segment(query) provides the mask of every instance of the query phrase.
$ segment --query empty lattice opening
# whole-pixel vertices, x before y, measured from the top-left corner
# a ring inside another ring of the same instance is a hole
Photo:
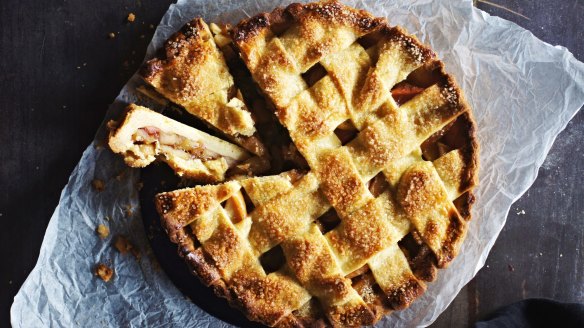
[[[437,83],[445,83],[447,78],[443,70],[442,64],[438,61],[430,61],[415,70],[409,74],[405,81],[412,85],[422,88],[427,88]]]
[[[326,212],[317,219],[316,222],[320,229],[323,234],[325,234],[330,231],[337,227],[340,223],[341,222],[340,218],[334,208],[332,208]]]
[[[452,126],[455,122],[451,122],[441,129],[433,134],[422,143],[420,147],[422,151],[423,157],[426,160],[431,161],[435,160],[454,148],[444,143],[441,139],[444,135]]]
[[[463,148],[471,143],[470,137],[474,134],[475,128],[473,124],[469,113],[464,113],[457,118],[452,125],[444,134],[440,141],[447,145],[452,149],[458,149]]]
[[[283,166],[286,170],[291,169],[309,170],[309,166],[306,160],[302,154],[298,150],[294,143],[290,142],[287,146],[282,146],[281,151],[281,156],[284,161]]]
[[[318,64],[313,65],[309,70],[302,74],[302,77],[310,88],[312,86],[315,84],[321,79],[327,75],[327,72],[325,68],[320,63],[316,63]]]
[[[377,44],[382,37],[382,30],[379,30],[374,32],[365,35],[357,39],[357,43],[359,43],[364,49],[368,49],[372,47]]]
[[[443,83],[446,81],[446,77],[439,62],[430,62],[411,72],[405,80],[395,85],[391,91],[392,96],[398,105],[402,105],[417,95],[421,93],[427,88],[437,83]]]
[[[373,178],[368,182],[368,188],[372,195],[376,198],[389,188],[389,184],[385,176],[382,172],[380,172]]]
[[[251,200],[251,199],[244,188],[241,188],[240,191],[243,197],[248,214],[249,213],[251,213],[255,208],[255,206]]]
[[[284,265],[285,261],[285,257],[282,249],[279,244],[271,249],[260,256],[260,262],[264,270],[267,274],[277,271]]]
[[[351,121],[352,120],[346,120],[337,127],[334,131],[335,135],[338,137],[341,142],[342,145],[345,145],[356,137],[359,131],[357,129]]]
[[[413,98],[424,91],[424,88],[419,87],[410,83],[407,81],[402,81],[394,86],[391,91],[392,96],[396,103],[400,106]]]
[[[463,149],[467,148],[467,145],[472,144],[471,138],[474,127],[471,119],[468,113],[464,113],[448,124],[443,128],[435,133],[422,143],[421,147],[423,154],[425,160],[434,160],[448,152],[455,149]]]
[[[244,188],[239,189],[241,190],[235,192],[232,196],[221,203],[221,205],[225,210],[232,223],[236,224],[242,221],[252,212],[255,207],[249,197]]]
[[[290,29],[293,24],[291,17],[284,17],[286,18],[281,21],[275,22],[270,22],[272,23],[270,26],[270,30],[275,37],[279,37],[283,35],[286,31]]]
[[[437,265],[436,267],[437,260],[434,254],[428,246],[424,243],[419,235],[416,231],[413,231],[400,240],[398,244],[406,257],[413,273],[418,279],[426,281],[431,281],[435,280],[437,273]]]
[[[188,253],[189,253],[202,246],[202,245],[198,239],[195,234],[194,228],[195,227],[191,226],[191,229],[185,228],[187,229],[184,229],[185,233],[188,237],[188,240],[192,242],[193,243],[188,243],[188,246],[186,246],[178,251],[183,254],[180,255],[184,256]],[[184,245],[187,245],[187,243],[184,243]]]

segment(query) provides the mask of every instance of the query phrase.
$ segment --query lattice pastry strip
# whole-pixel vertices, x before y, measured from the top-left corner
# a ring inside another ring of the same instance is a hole
[[[250,214],[253,222],[249,236],[249,240],[257,253],[261,254],[283,241],[287,238],[306,231],[313,220],[326,212],[330,206],[319,189],[318,181],[313,173],[308,173],[299,180],[292,190],[272,199],[258,207]]]
[[[171,236],[178,236],[172,240],[177,243],[187,259],[204,282],[211,285],[232,303],[245,309],[250,319],[262,321],[272,325],[302,306],[310,300],[311,296],[290,274],[286,274],[286,266],[279,271],[266,274],[246,237],[244,232],[236,227],[220,204],[238,194],[242,184],[233,181],[225,184],[214,186],[201,186],[159,194],[156,199],[158,209],[161,214],[165,227]],[[245,184],[267,185],[276,195],[288,189],[289,175],[284,175],[265,178],[252,178]],[[194,249],[193,238],[202,245],[200,249]],[[260,205],[269,199],[256,199],[256,203]],[[189,237],[192,229],[193,237]],[[244,221],[252,218],[246,217]]]
[[[326,241],[316,224],[311,224],[307,232],[297,236],[291,236],[281,244],[289,267],[301,283],[308,291],[312,295],[318,298],[331,323],[336,326],[352,326],[366,322],[372,322],[373,318],[371,312],[359,295],[351,286],[351,279],[346,279]]]
[[[399,242],[411,229],[411,225],[407,218],[393,199],[391,192],[387,191],[381,195],[341,220],[340,225],[328,233],[326,237],[338,260],[345,275],[349,274],[366,264],[371,257],[390,246]]]
[[[254,79],[271,99],[277,107],[284,107],[302,90],[306,89],[301,81],[300,75],[305,72],[327,54],[335,53],[350,46],[357,38],[378,28],[385,20],[373,17],[368,13],[344,6],[337,3],[293,4],[283,10],[277,10],[269,14],[259,15],[239,24],[233,31],[233,39],[239,50]],[[290,27],[279,37],[269,29],[277,25],[289,25]],[[288,77],[279,79],[278,75],[279,70],[285,71]]]
[[[327,73],[334,81],[346,103],[351,113],[354,111],[354,100],[359,99],[359,95],[367,77],[372,63],[369,55],[359,43],[355,42],[347,48],[338,52],[329,54],[321,59],[320,64],[326,69]],[[357,121],[356,117],[351,117],[352,121]]]
[[[366,78],[357,97],[354,101],[353,120],[353,124],[359,129],[363,129],[368,119],[376,120],[376,116],[370,116],[384,103],[390,107],[396,107],[391,95],[390,90],[399,82],[405,80],[408,75],[416,69],[420,67],[434,56],[433,52],[420,44],[416,38],[407,35],[398,27],[391,28],[383,27],[379,33],[383,35],[381,39],[372,49],[377,59],[375,65],[370,68]]]
[[[377,283],[387,295],[390,304],[396,309],[400,309],[411,302],[424,291],[425,285],[412,272],[406,258],[396,244],[378,253],[369,259],[368,266],[371,270]],[[453,209],[452,201],[468,190],[461,188],[461,179],[456,177],[461,177],[466,170],[461,162],[463,156],[460,150],[454,150],[433,161],[434,169],[430,168],[426,162],[418,162],[409,169],[415,171],[420,164],[430,172],[442,172],[441,176],[443,187],[437,194],[448,192],[447,201],[442,201],[448,209]],[[419,220],[414,218],[413,223],[406,219],[406,213],[399,207],[393,207],[399,212],[394,214],[394,218],[401,218],[401,222],[405,223],[406,227],[401,232],[412,230],[411,224],[419,231],[424,231],[416,221],[421,221],[429,216],[424,216]],[[435,224],[445,226],[449,225],[451,220],[440,220],[440,216],[429,219]],[[465,225],[458,215],[453,219],[462,229]],[[408,181],[404,181],[399,187],[404,188],[409,187]],[[434,177],[429,183],[440,183],[440,179]],[[440,254],[442,250],[434,248],[435,253]],[[407,234],[403,233],[400,239]]]

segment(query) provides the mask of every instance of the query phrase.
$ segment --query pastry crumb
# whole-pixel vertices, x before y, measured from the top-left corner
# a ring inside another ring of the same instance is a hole
[[[523,210],[520,211],[515,214],[520,215],[524,215],[527,213]]]
[[[131,217],[133,214],[133,210],[132,205],[126,205],[124,210],[125,216],[126,217]]]
[[[99,179],[96,179],[92,180],[92,185],[95,190],[99,192],[103,191],[105,187],[105,185],[103,181]]]
[[[111,32],[108,34],[108,36],[111,40],[112,39],[116,37],[115,33]]]
[[[125,176],[127,171],[125,170],[126,169],[122,170],[119,174],[115,176],[115,178],[117,181],[121,181],[124,177]]]
[[[117,236],[115,241],[114,246],[121,254],[125,254],[129,252],[135,257],[139,259],[141,255],[139,251],[125,236],[121,235]]]
[[[134,13],[129,13],[127,17],[127,21],[130,22],[134,22],[136,17]]]
[[[100,223],[96,229],[96,231],[98,235],[101,239],[104,239],[108,237],[110,233],[110,231],[108,227]]]
[[[102,263],[100,263],[96,266],[95,271],[95,275],[96,275],[104,281],[107,282],[112,278],[114,272],[113,269]]]

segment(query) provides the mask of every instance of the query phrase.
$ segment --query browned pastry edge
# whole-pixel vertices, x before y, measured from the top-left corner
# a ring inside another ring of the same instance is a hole
[[[273,319],[268,322],[257,316],[250,304],[238,299],[221,278],[212,261],[201,248],[195,248],[196,239],[187,232],[188,227],[174,225],[162,215],[162,221],[172,241],[178,244],[179,255],[184,258],[193,273],[207,286],[212,286],[214,291],[218,296],[226,298],[232,306],[240,309],[251,320],[259,321],[265,324],[274,324]],[[455,121],[462,121],[464,135],[456,135],[466,144],[461,147],[454,147],[462,150],[465,164],[460,191],[466,191],[454,202],[461,217],[466,221],[470,220],[470,211],[475,199],[471,188],[476,185],[479,164],[478,157],[479,146],[476,137],[476,125],[470,109],[453,77],[445,72],[443,62],[437,61],[440,70],[446,77],[445,83],[455,88],[454,92],[461,97],[459,104],[465,108],[463,113]],[[325,19],[337,12],[341,12],[339,3],[333,1],[330,5],[333,11],[320,11],[318,4],[293,4],[285,8],[278,8],[269,13],[262,13],[243,21],[233,29],[232,34],[235,44],[244,42],[274,26],[288,24],[295,19],[299,19],[304,15],[315,13]],[[381,28],[385,36],[394,37],[406,36],[412,44],[422,50],[424,58],[435,57],[434,52],[414,38],[409,37],[401,27],[389,27],[383,19],[373,17],[364,11],[352,9],[353,15],[341,16],[341,22],[363,29]],[[425,286],[418,281],[413,280],[402,288],[386,295],[380,306],[369,302],[376,317],[389,312],[406,308],[425,291]],[[445,267],[448,263],[438,263],[434,254],[424,245],[417,255],[408,259],[417,278],[424,281],[433,281],[436,277],[437,267]],[[292,313],[274,323],[279,326],[294,327],[323,326],[327,324],[320,318],[297,317]],[[161,214],[165,202],[157,199],[157,208]],[[452,229],[464,234],[460,226],[451,226]],[[457,250],[450,250],[450,258],[457,256]]]
[[[175,33],[165,42],[163,47],[164,51],[164,56],[161,58],[154,58],[146,62],[146,64],[141,67],[139,73],[146,81],[162,69],[161,64],[164,62],[171,62],[177,56],[176,49],[173,45],[181,41],[188,40],[191,38],[199,38],[199,29],[204,29],[204,27],[201,23],[201,21],[195,18],[181,27],[181,29]]]
[[[308,17],[315,17],[316,19],[331,20],[342,25],[351,26],[361,31],[369,32],[386,23],[386,19],[375,17],[367,11],[346,6],[336,1],[330,1],[323,3],[311,3],[305,4],[297,3],[293,3],[284,8],[280,7],[269,13],[261,13],[240,22],[232,31],[232,38],[236,44],[248,41],[259,34],[264,32],[269,28],[278,29],[278,25],[285,25],[297,20],[302,20]]]

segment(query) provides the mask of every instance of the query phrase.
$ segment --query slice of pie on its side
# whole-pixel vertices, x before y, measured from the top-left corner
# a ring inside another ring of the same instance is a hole
[[[130,104],[127,109],[124,116],[120,122],[111,122],[107,125],[110,127],[109,145],[113,152],[122,155],[127,165],[134,167],[144,167],[158,159],[167,163],[180,176],[203,182],[209,182],[224,181],[226,170],[244,161],[250,157],[249,153],[242,148],[186,125],[168,118],[158,113],[141,106]]]

